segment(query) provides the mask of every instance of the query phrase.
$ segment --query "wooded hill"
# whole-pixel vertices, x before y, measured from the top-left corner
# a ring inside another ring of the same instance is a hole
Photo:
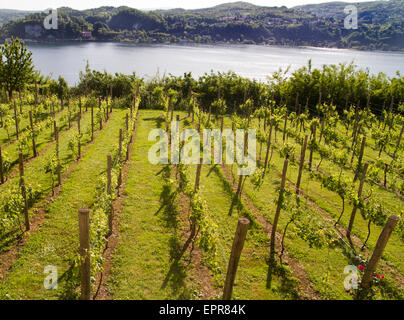
[[[89,40],[98,41],[122,41],[139,43],[233,43],[256,44],[299,45],[364,49],[391,50],[404,50],[404,0],[392,0],[361,3],[357,5],[359,16],[359,29],[347,31],[344,27],[344,8],[348,3],[340,2],[302,6],[289,9],[285,7],[262,7],[243,2],[228,3],[205,9],[189,10],[180,9],[145,11],[124,7],[103,7],[80,11],[64,7],[58,10],[59,30],[44,30],[43,25],[44,13],[29,14],[23,18],[6,23],[0,30],[0,38],[4,39],[15,36],[25,39],[44,41]],[[0,12],[0,19],[4,19],[4,12]]]

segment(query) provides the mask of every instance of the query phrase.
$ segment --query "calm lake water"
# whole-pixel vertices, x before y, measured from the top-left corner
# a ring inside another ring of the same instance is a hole
[[[36,68],[46,75],[51,75],[54,79],[61,75],[72,85],[78,82],[80,69],[84,71],[87,59],[92,69],[113,73],[118,72],[128,74],[135,73],[146,78],[170,73],[177,76],[191,71],[194,76],[198,77],[211,70],[218,71],[233,71],[242,76],[259,80],[265,80],[267,76],[281,67],[285,68],[290,66],[292,71],[304,65],[311,59],[314,67],[320,67],[324,64],[333,64],[354,62],[360,68],[368,68],[371,73],[383,72],[390,76],[394,76],[397,70],[404,74],[404,53],[386,52],[369,52],[339,49],[308,48],[308,47],[291,48],[271,46],[233,45],[140,45],[113,43],[82,43],[60,44],[44,44],[30,43],[29,48],[33,53],[33,58]]]

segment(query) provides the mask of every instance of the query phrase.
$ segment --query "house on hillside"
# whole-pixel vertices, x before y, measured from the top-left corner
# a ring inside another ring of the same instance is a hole
[[[90,31],[84,31],[86,32],[82,32],[82,38],[85,39],[91,39],[92,37],[92,32]]]

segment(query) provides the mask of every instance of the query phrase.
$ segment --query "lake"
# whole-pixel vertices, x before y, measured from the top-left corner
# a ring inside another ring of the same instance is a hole
[[[198,77],[211,70],[218,71],[233,71],[241,76],[264,81],[268,75],[282,67],[283,68],[290,66],[292,71],[304,65],[311,59],[313,67],[320,67],[324,64],[333,64],[354,62],[360,68],[368,68],[371,73],[385,72],[388,76],[394,77],[397,70],[404,74],[404,52],[373,52],[338,49],[303,47],[292,48],[288,47],[245,45],[142,45],[115,43],[66,43],[49,44],[29,43],[28,47],[33,53],[33,58],[36,68],[46,75],[56,78],[60,75],[64,77],[71,86],[77,83],[79,78],[79,71],[85,69],[86,61],[89,61],[91,69],[113,73],[117,72],[127,74],[135,73],[147,79],[158,74],[162,76],[170,73],[177,76],[191,71],[194,77]]]

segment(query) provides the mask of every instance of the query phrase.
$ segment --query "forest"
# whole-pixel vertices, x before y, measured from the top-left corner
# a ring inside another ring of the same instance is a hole
[[[280,7],[262,7],[243,2],[226,3],[212,8],[192,10],[175,9],[167,10],[143,11],[127,7],[103,7],[80,11],[64,7],[58,9],[58,21],[59,25],[57,30],[45,30],[42,23],[47,14],[40,12],[29,14],[22,18],[11,20],[9,12],[0,12],[0,17],[9,21],[0,28],[0,38],[5,39],[13,36],[38,41],[117,41],[141,43],[233,43],[350,48],[365,50],[402,50],[404,42],[404,0],[398,0],[358,3],[358,29],[344,29],[345,9],[346,3],[332,3],[324,5],[310,5],[292,8]],[[91,32],[91,36],[84,36],[83,32]]]

